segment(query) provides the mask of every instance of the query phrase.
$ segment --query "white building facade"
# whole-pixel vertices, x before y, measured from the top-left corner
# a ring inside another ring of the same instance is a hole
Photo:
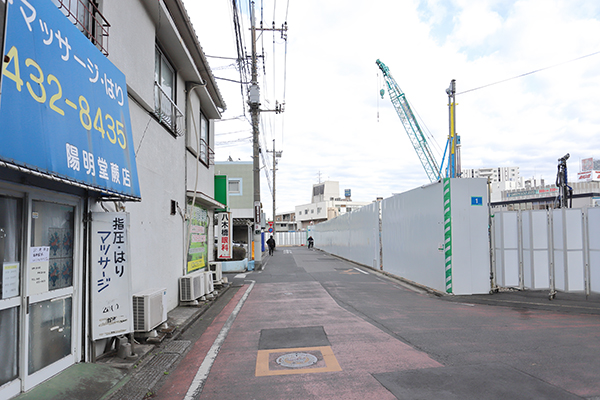
[[[313,185],[311,203],[295,206],[295,217],[298,230],[304,230],[311,226],[353,211],[361,207],[371,203],[372,202],[356,202],[351,200],[350,190],[346,189],[344,198],[339,198],[339,182],[335,181],[327,181]]]
[[[165,313],[178,305],[178,278],[203,268],[212,258],[212,223],[214,210],[223,206],[214,200],[213,120],[220,118],[225,105],[181,0],[108,2],[42,0],[34,2],[0,0],[0,20],[6,11],[5,68],[1,82],[0,115],[2,147],[0,151],[0,359],[0,398],[9,398],[24,392],[73,364],[94,361],[112,336],[133,333],[132,295],[153,290],[160,293]],[[120,284],[123,289],[112,303],[102,303]]]

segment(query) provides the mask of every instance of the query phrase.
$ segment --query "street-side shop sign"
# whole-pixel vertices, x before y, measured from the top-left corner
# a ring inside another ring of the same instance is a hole
[[[231,212],[225,212],[216,214],[217,222],[217,255],[218,259],[232,259],[232,233]]]
[[[105,191],[139,198],[140,194],[131,129],[125,75],[103,55],[50,0],[14,0],[8,2],[5,50],[3,56],[0,107],[0,160],[81,183]]]
[[[133,331],[133,304],[132,300],[129,233],[129,213],[92,213],[91,232],[91,259],[90,266],[93,282],[91,289],[92,309],[92,335],[94,340],[125,334]]]

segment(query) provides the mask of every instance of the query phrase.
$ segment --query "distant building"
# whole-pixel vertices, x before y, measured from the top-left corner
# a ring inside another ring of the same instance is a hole
[[[502,191],[500,200],[491,202],[491,207],[495,210],[527,210],[550,209],[556,208],[557,198],[559,191],[555,185],[550,185],[546,186],[539,186],[515,190]],[[568,184],[573,188],[572,207],[576,208],[595,207],[600,206],[600,179],[596,181],[584,182],[569,182]]]
[[[504,190],[492,197],[491,204],[492,208],[496,210],[526,210],[551,209],[556,207],[559,190],[557,186],[553,185],[545,185],[544,179],[538,179],[533,178],[529,180],[525,180],[523,187],[519,188]],[[596,207],[600,206],[600,160],[596,160],[592,158],[582,159],[580,166],[580,172],[575,176],[571,173],[568,185],[573,189],[572,200],[572,208]]]
[[[276,215],[275,220],[275,232],[289,232],[296,231],[297,227],[296,216],[294,211],[286,211],[288,212],[283,212]]]
[[[490,178],[492,182],[501,182],[510,181],[517,182],[521,179],[519,175],[519,167],[497,167],[495,168],[464,169],[463,169],[461,173],[461,178]]]
[[[492,202],[500,200],[502,191],[522,189],[524,186],[523,178],[519,176],[519,167],[497,167],[493,168],[462,169],[461,176],[463,178],[490,178],[491,199]]]
[[[233,233],[232,238],[233,242],[246,245],[252,242],[252,230],[254,222],[254,194],[253,161],[227,161],[223,162],[215,162],[215,176],[226,176],[228,196],[227,200],[229,209],[232,213],[233,223]]]
[[[320,223],[336,217],[339,215],[351,212],[363,206],[370,204],[372,202],[355,202],[351,200],[351,193],[350,189],[346,189],[344,198],[339,198],[339,182],[335,181],[327,181],[313,185],[311,203],[300,205],[295,207],[295,213],[298,230],[306,229],[308,226]]]

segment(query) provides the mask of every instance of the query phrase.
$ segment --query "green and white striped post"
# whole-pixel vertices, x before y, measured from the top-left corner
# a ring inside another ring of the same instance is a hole
[[[444,209],[444,232],[445,240],[444,244],[445,256],[445,275],[446,293],[452,294],[452,230],[451,207],[451,189],[450,191],[451,182],[450,178],[444,178],[443,181]]]

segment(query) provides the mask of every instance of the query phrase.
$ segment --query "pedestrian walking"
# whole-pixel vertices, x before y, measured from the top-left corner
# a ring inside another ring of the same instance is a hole
[[[314,238],[313,240],[312,236],[309,236],[307,240],[308,242],[308,247],[309,249],[313,247],[314,243]]]
[[[271,235],[269,239],[268,238],[267,243],[269,251],[269,255],[273,255],[273,254],[275,247],[275,241],[272,235]]]

